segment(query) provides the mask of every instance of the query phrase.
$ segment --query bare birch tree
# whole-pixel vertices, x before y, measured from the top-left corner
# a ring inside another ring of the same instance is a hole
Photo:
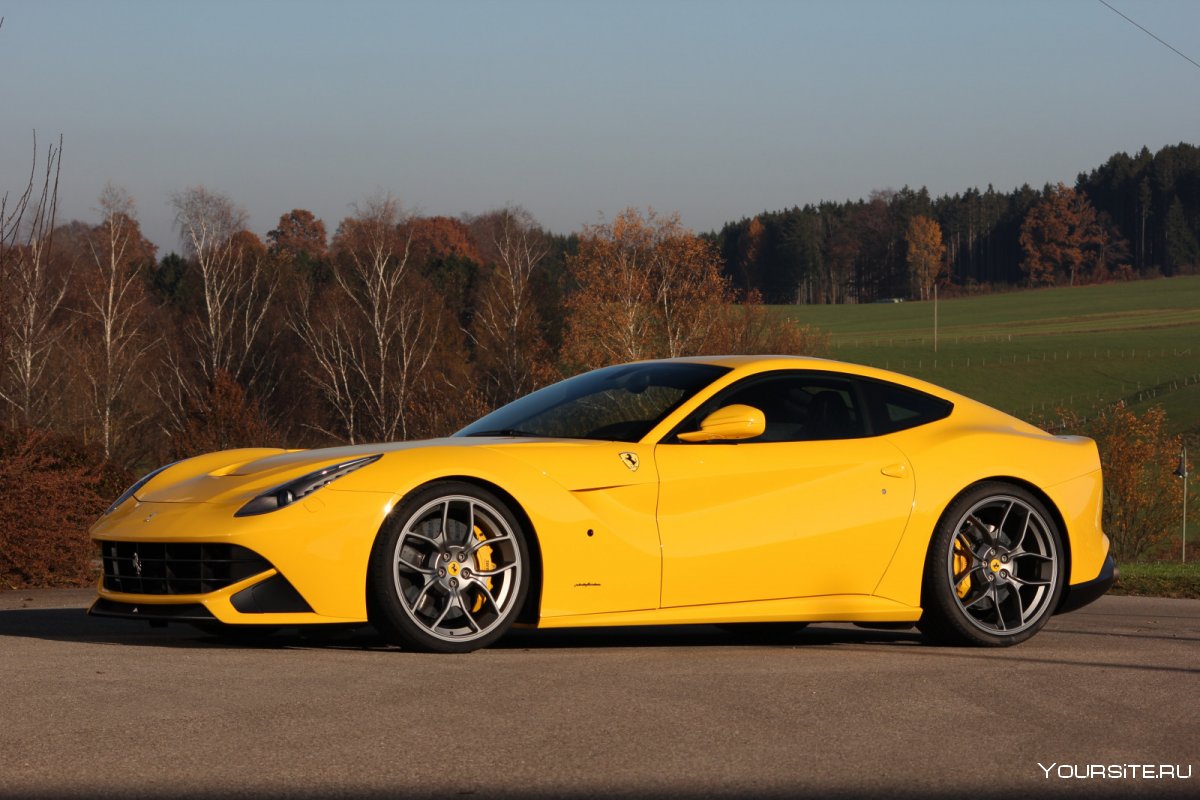
[[[547,346],[540,330],[540,321],[533,295],[533,277],[550,250],[545,235],[528,211],[519,207],[508,207],[475,219],[473,225],[489,264],[475,296],[475,312],[468,334],[475,346],[476,365],[483,378],[488,402],[494,406],[504,404],[545,383],[553,373]]]
[[[269,268],[266,250],[254,235],[245,230],[248,214],[229,197],[196,185],[172,196],[181,241],[197,273],[200,304],[197,312],[184,320],[185,347],[165,347],[163,378],[153,386],[165,414],[164,427],[175,436],[188,429],[220,422],[206,418],[198,423],[196,409],[206,408],[219,382],[233,380],[264,395],[271,387],[265,386],[271,354],[271,332],[267,324],[278,287],[278,273]]]
[[[59,337],[57,321],[67,285],[65,274],[55,275],[51,269],[59,176],[61,163],[62,139],[47,148],[39,179],[39,156],[35,132],[33,161],[24,191],[12,201],[6,192],[0,200],[0,283],[4,288],[0,302],[0,345],[3,363],[0,367],[0,399],[7,408],[11,422],[28,428],[45,423],[57,396],[62,373],[49,368]]]
[[[277,276],[267,268],[265,249],[245,247],[239,236],[246,228],[247,213],[225,195],[197,186],[176,194],[172,199],[182,243],[198,269],[203,304],[200,315],[189,327],[188,334],[194,346],[196,362],[205,380],[211,384],[219,370],[236,377],[248,386],[254,386],[262,378],[266,361],[260,341],[265,332],[265,325],[278,285]]]
[[[404,217],[399,202],[389,195],[372,199],[341,223],[334,239],[333,282],[323,297],[301,305],[301,313],[292,313],[290,325],[311,351],[311,361],[305,373],[334,413],[338,429],[324,431],[350,442],[404,439],[410,435],[413,402],[418,396],[441,332],[441,314],[433,301],[433,289],[409,264],[409,238],[400,233]]]
[[[82,274],[84,290],[77,313],[83,320],[83,329],[78,346],[81,351],[80,365],[87,392],[87,410],[106,459],[113,460],[133,428],[149,416],[145,405],[139,401],[140,382],[136,378],[146,364],[148,354],[156,342],[146,329],[145,271],[153,265],[154,248],[140,233],[134,200],[122,189],[107,184],[99,200],[104,219],[87,240],[88,262]]]

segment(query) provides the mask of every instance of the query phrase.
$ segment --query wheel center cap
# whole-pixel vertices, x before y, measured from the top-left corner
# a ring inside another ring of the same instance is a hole
[[[1001,570],[1002,566],[1001,562],[999,558],[992,558],[988,565],[990,570],[994,573],[997,573]]]
[[[448,574],[453,577],[456,577],[459,573],[461,569],[461,565],[456,561],[451,561],[446,569]]]

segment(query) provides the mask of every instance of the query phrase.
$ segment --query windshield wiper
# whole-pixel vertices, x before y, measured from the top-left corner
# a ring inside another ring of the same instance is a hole
[[[499,429],[492,430],[472,432],[465,434],[465,436],[474,437],[544,437],[544,434],[516,429]]]

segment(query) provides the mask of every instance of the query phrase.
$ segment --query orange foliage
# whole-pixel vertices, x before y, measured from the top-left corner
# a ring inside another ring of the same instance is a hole
[[[483,260],[467,225],[460,221],[449,217],[439,216],[410,219],[401,226],[401,233],[409,239],[409,258],[420,267],[432,260],[457,257],[479,262]]]
[[[106,507],[109,495],[115,497],[124,487],[113,489],[127,477],[118,473],[116,480],[105,480],[106,470],[94,453],[84,453],[74,441],[40,432],[19,433],[0,428],[0,588],[12,589],[29,587],[85,585],[95,580],[95,548],[86,535],[87,528]]]
[[[272,255],[285,257],[292,261],[301,260],[319,261],[324,259],[327,253],[327,236],[324,223],[310,212],[304,209],[295,209],[281,216],[277,227],[268,233],[267,238]]]
[[[585,227],[577,252],[568,264],[579,288],[568,300],[568,331],[564,347],[567,362],[588,367],[662,356],[672,357],[700,352],[716,320],[719,308],[732,299],[732,292],[720,273],[720,258],[714,247],[683,227],[677,214],[662,219],[651,210],[644,216],[632,207],[618,214],[612,222]]]
[[[790,318],[772,315],[760,305],[756,294],[746,298],[743,308],[732,308],[736,299],[727,279],[720,274],[721,260],[715,246],[684,228],[677,215],[661,218],[651,210],[644,216],[636,209],[626,209],[610,223],[586,227],[577,254],[567,262],[578,288],[567,300],[568,326],[562,356],[568,368],[595,367],[640,359],[718,353],[770,352],[785,353],[812,352],[822,347],[822,339]]]
[[[218,371],[206,395],[190,400],[184,429],[173,436],[171,444],[173,456],[179,458],[239,447],[266,447],[280,445],[280,437],[264,419],[261,410],[253,400],[247,397],[243,388],[226,371]]]
[[[1182,498],[1182,482],[1173,474],[1180,451],[1180,437],[1168,434],[1166,413],[1161,406],[1155,406],[1140,414],[1134,412],[1122,401],[1103,409],[1094,417],[1086,420],[1071,412],[1061,412],[1061,425],[1064,430],[1089,436],[1098,442],[1104,473],[1104,490],[1103,527],[1111,542],[1114,557],[1119,561],[1135,559],[1146,554],[1179,530]]]
[[[906,233],[907,257],[911,277],[918,297],[923,300],[931,298],[934,284],[943,271],[943,260],[946,248],[942,240],[942,231],[937,222],[923,215],[914,215],[910,220]]]
[[[267,254],[267,248],[257,235],[247,230],[242,230],[235,233],[230,239],[230,246],[235,260],[245,263],[252,263],[264,259]]]
[[[764,305],[756,292],[751,292],[738,303],[724,306],[722,323],[714,328],[711,339],[707,344],[709,353],[740,354],[817,355],[828,353],[830,338],[814,326],[801,323],[793,317]]]
[[[1026,256],[1021,266],[1031,286],[1052,286],[1065,277],[1071,285],[1090,280],[1106,280],[1112,275],[1126,278],[1130,273],[1128,265],[1121,263],[1128,249],[1122,240],[1111,235],[1085,194],[1060,183],[1040,202],[1029,211],[1022,226],[1019,240]]]

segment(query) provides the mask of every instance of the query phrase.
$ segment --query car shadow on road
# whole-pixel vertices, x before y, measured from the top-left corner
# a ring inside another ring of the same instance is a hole
[[[320,648],[394,650],[371,626],[322,626],[318,628],[283,628],[274,632],[229,630],[219,635],[177,622],[157,629],[144,622],[89,617],[82,608],[0,610],[0,635],[52,641],[156,647],[207,648]],[[489,649],[500,650],[606,649],[660,647],[799,647],[855,644],[918,645],[923,642],[915,630],[884,630],[842,626],[812,626],[800,631],[760,632],[730,630],[710,625],[672,626],[616,627],[546,630],[514,629]]]

